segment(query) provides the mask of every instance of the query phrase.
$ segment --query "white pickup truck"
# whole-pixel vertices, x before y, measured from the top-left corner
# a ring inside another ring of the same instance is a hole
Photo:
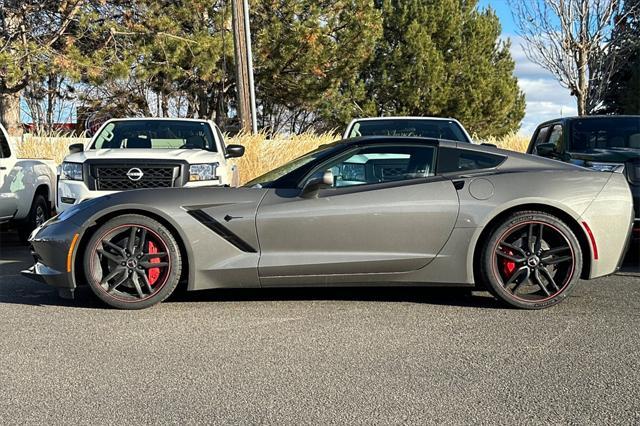
[[[343,135],[343,139],[366,136],[399,136],[420,137],[438,139],[444,139],[468,143],[472,143],[472,139],[466,130],[458,120],[452,118],[397,116],[395,117],[382,117],[358,118],[351,121]]]
[[[9,142],[8,136],[4,128],[0,125],[0,223],[13,222],[17,225],[21,239],[26,240],[32,230],[43,223],[51,216],[56,195],[56,170],[55,163],[50,160],[28,159],[18,159]]]
[[[86,147],[82,144],[70,145],[70,153],[61,164],[58,188],[57,210],[61,212],[82,201],[119,191],[146,188],[214,186],[229,186],[234,179],[226,159],[240,156],[245,153],[242,145],[225,145],[222,133],[214,123],[208,120],[152,118],[110,119],[99,129]]]

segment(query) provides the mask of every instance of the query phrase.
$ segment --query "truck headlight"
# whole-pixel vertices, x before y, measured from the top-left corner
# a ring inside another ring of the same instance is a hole
[[[61,167],[60,174],[60,180],[73,180],[82,181],[83,177],[82,164],[80,163],[63,162]]]
[[[219,178],[217,175],[217,168],[219,167],[219,163],[210,163],[208,164],[196,164],[190,165],[189,172],[190,174],[189,181],[203,181],[218,180]]]
[[[625,164],[619,163],[612,163],[592,162],[588,162],[584,165],[587,167],[597,171],[608,172],[613,172],[617,170],[621,167],[623,168]]]

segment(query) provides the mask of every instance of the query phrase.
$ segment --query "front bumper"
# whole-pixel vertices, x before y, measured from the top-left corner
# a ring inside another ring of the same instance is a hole
[[[33,232],[29,241],[31,245],[31,253],[34,259],[34,265],[20,273],[24,276],[39,281],[57,288],[62,296],[72,295],[76,285],[74,276],[75,268],[74,261],[80,235],[80,227],[70,221],[59,221],[54,218]]]
[[[58,183],[58,187],[56,205],[57,212],[62,212],[77,204],[90,199],[114,193],[116,191],[90,191],[83,181],[60,180]]]

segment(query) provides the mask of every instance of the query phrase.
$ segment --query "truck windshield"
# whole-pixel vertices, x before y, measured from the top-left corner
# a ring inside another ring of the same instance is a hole
[[[352,127],[349,134],[349,138],[365,136],[399,136],[422,137],[438,139],[444,139],[462,142],[470,142],[464,133],[459,124],[452,120],[406,119],[384,119],[382,120],[364,120],[356,122]]]
[[[640,117],[601,117],[595,118],[579,119],[574,121],[572,125],[572,134],[570,144],[570,151],[577,152],[585,152],[598,149],[640,149]]]
[[[206,122],[175,120],[124,120],[109,122],[95,137],[92,149],[121,149],[130,148],[147,149],[151,148],[168,149],[201,149],[215,152],[217,150],[211,127]]]

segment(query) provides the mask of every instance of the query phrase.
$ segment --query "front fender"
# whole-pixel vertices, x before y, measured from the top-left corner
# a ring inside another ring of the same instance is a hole
[[[183,248],[187,257],[186,261],[189,266],[194,258],[193,251],[187,236],[179,224],[184,220],[188,220],[188,215],[182,209],[176,209],[175,214],[170,214],[164,210],[151,205],[138,203],[125,203],[127,204],[106,205],[102,208],[85,217],[78,215],[78,217],[72,217],[71,220],[78,225],[78,233],[80,234],[78,247],[81,247],[92,236],[91,230],[101,223],[114,216],[128,214],[140,214],[152,217],[168,226],[177,238],[179,243]],[[190,287],[195,280],[195,268],[188,268],[189,272],[188,279]],[[72,271],[72,276],[75,284],[75,271]],[[77,254],[74,251],[74,266]],[[111,198],[108,196],[100,198]],[[180,215],[181,211],[185,216]],[[105,204],[109,202],[105,199]]]

